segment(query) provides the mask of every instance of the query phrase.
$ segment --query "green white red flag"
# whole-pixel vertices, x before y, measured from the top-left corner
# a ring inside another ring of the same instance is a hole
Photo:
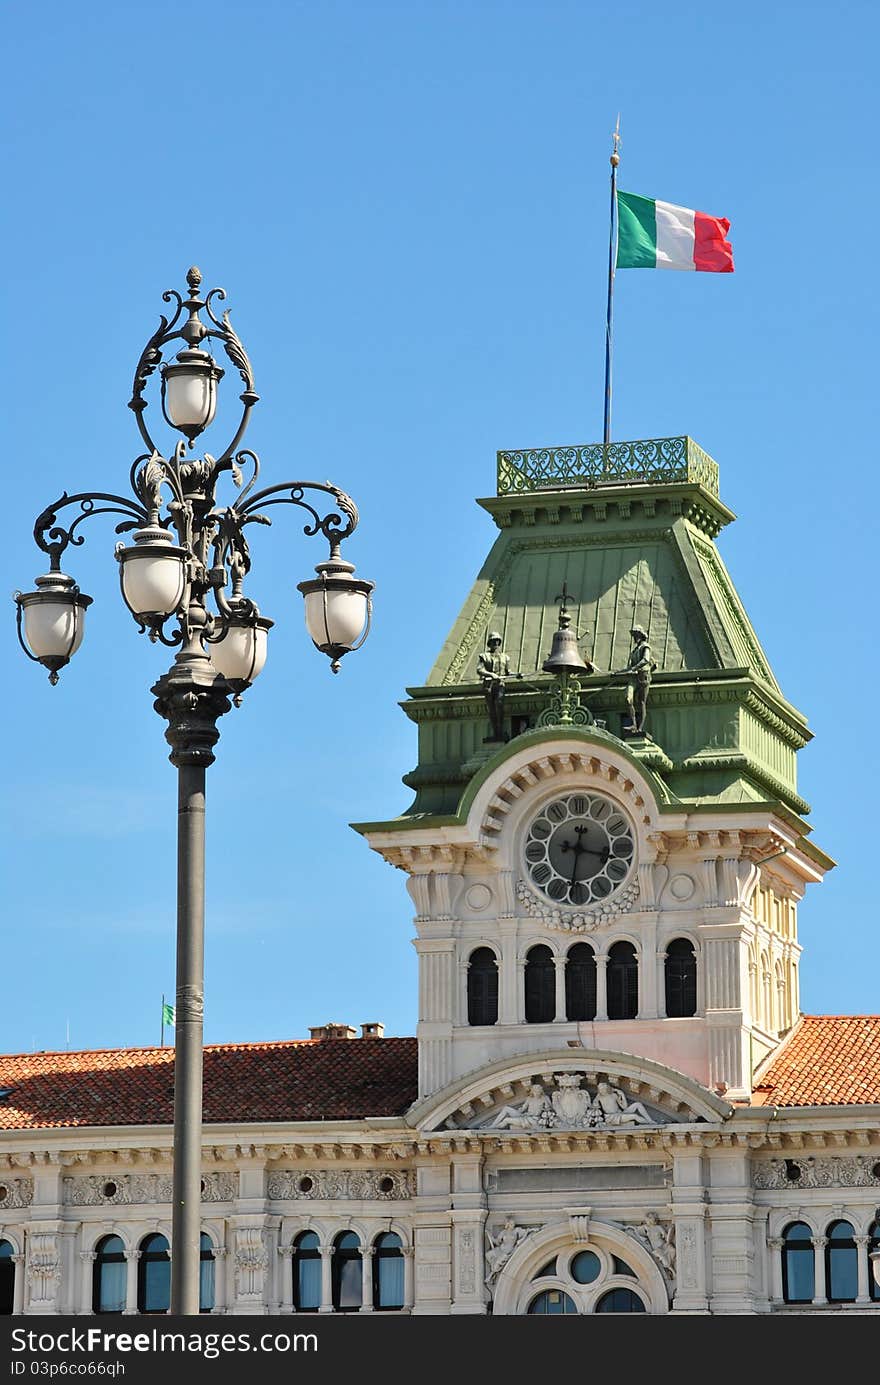
[[[732,247],[726,237],[730,227],[729,220],[627,192],[617,191],[618,238],[616,267],[621,268],[648,268],[716,272],[734,272]]]

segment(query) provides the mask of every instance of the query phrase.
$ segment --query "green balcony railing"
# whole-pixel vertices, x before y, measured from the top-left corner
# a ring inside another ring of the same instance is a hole
[[[719,496],[718,464],[688,436],[516,451],[498,451],[497,456],[497,494],[503,495],[544,490],[591,489],[603,486],[689,482],[701,484],[712,496]]]

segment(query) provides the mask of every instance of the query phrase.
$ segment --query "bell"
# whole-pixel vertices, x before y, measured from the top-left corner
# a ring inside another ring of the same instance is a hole
[[[571,617],[566,608],[573,598],[569,595],[566,582],[563,586],[561,595],[555,599],[560,603],[557,631],[553,634],[551,653],[542,666],[543,671],[556,675],[566,674],[589,674],[593,672],[593,665],[583,662],[578,648],[576,634],[570,629]]]
[[[592,672],[592,665],[583,661],[578,649],[575,632],[560,623],[560,627],[554,632],[550,655],[542,665],[543,671],[553,674],[569,673],[574,674],[588,674]]]

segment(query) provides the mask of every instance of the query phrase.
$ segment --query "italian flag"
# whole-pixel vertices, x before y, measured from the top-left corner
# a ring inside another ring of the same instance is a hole
[[[728,220],[657,200],[619,191],[617,195],[618,231],[617,268],[648,268],[716,272],[734,272],[732,247],[726,237],[730,227]]]

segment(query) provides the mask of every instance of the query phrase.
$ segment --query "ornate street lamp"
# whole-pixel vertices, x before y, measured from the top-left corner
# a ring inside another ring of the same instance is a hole
[[[188,297],[166,290],[163,301],[176,304],[171,318],[164,316],[138,359],[130,405],[148,451],[135,458],[129,477],[133,498],[98,492],[63,495],[38,516],[33,533],[38,547],[49,556],[49,572],[35,579],[36,591],[15,594],[19,640],[28,656],[48,669],[52,684],[83,641],[85,611],[92,601],[61,568],[62,553],[84,541],[78,527],[93,514],[122,515],[115,532],[131,534],[132,542],[116,544],[122,595],[142,634],[178,651],[171,668],[153,686],[155,710],[169,723],[165,733],[178,774],[178,887],[171,1313],[199,1313],[202,1089],[205,769],[213,762],[218,719],[236,704],[264,667],[272,624],[242,590],[252,564],[245,531],[249,524],[271,525],[266,509],[287,504],[306,511],[305,535],[322,534],[329,544],[329,558],[317,566],[318,578],[301,583],[308,633],[337,673],[342,656],[361,646],[370,628],[372,583],[354,576],[354,567],[340,556],[341,543],[357,528],[358,512],[350,497],[330,483],[295,481],[256,490],[261,465],[255,452],[238,448],[257,400],[250,362],[225,310],[219,319],[211,305],[227,296],[219,287],[200,298],[201,272],[193,266],[187,273]],[[194,442],[214,419],[222,370],[205,346],[218,341],[243,380],[242,413],[233,438],[219,455],[190,456]],[[184,436],[167,458],[159,451],[145,424],[145,386],[159,367],[164,420]],[[240,492],[230,505],[218,504],[216,485],[226,471]],[[176,339],[185,343],[172,360],[163,364],[163,350]],[[328,514],[319,513],[317,492],[332,497]],[[57,518],[62,511],[75,511],[66,529]]]

